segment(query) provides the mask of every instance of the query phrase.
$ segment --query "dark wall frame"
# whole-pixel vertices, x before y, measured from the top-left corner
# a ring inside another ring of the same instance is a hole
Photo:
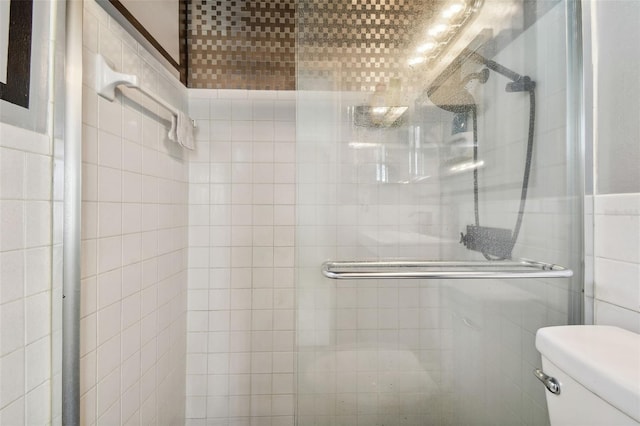
[[[27,109],[29,108],[30,79],[31,79],[31,49],[32,33],[33,11],[33,0],[10,0],[10,6],[8,48],[7,69],[7,83],[0,82],[0,99]]]
[[[179,55],[180,63],[177,62],[130,11],[118,0],[94,0],[106,10],[112,13],[115,11],[129,24],[129,30],[133,29],[142,36],[151,47],[167,62],[180,73],[180,79],[183,84],[187,85],[188,66],[186,45],[184,41],[186,38],[186,0],[179,0],[179,34],[181,38],[179,45],[180,47]]]

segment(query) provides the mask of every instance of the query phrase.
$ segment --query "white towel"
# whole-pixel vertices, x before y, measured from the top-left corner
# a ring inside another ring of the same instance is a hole
[[[178,143],[177,134],[176,132],[177,128],[177,118],[175,115],[171,115],[171,126],[168,132],[168,137],[170,141]]]
[[[194,142],[193,127],[193,123],[189,116],[181,111],[179,111],[178,114],[176,130],[178,141],[182,146],[192,151],[195,147]]]
[[[178,115],[171,118],[171,127],[168,133],[168,136],[170,140],[179,144],[183,147],[191,150],[195,149],[193,131],[193,123],[189,116],[181,111],[178,111]]]

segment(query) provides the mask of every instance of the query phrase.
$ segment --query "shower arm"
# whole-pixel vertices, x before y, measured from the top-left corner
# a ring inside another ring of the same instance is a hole
[[[468,51],[462,53],[468,55],[467,58],[472,60],[483,65],[492,70],[506,77],[514,82],[521,81],[523,78],[523,76],[496,62],[485,57],[474,51]]]
[[[467,60],[471,60],[511,80],[506,87],[506,92],[524,92],[534,90],[537,84],[528,76],[524,76],[494,61],[487,58],[473,50],[465,48],[455,60],[436,77],[431,85],[427,89],[427,96],[429,97],[443,85]]]

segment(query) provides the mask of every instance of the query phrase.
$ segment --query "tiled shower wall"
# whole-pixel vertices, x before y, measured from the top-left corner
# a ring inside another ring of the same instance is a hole
[[[60,88],[52,82],[53,71],[61,64],[51,50],[59,51],[64,43],[60,33],[50,26],[52,15],[59,15],[62,9],[53,3],[38,2],[34,7],[32,41],[32,53],[38,68],[31,75],[31,90],[28,109],[0,100],[0,425],[54,424],[61,411],[56,404],[57,393],[52,391],[59,382],[60,321],[57,321],[60,303],[61,271],[60,228],[62,216],[59,204],[62,179],[56,178],[54,187],[54,161],[59,161],[60,141],[55,139],[61,130],[54,117],[61,103],[51,96],[50,87],[56,91]],[[55,57],[55,63],[49,63],[47,59]],[[9,55],[16,53],[9,46]]]
[[[293,91],[190,90],[189,113],[198,122],[196,151],[190,157],[189,203],[189,293],[187,387],[187,425],[260,425],[281,426],[294,425],[294,252],[295,198],[295,99]]]
[[[41,134],[0,123],[0,225],[2,229],[0,236],[0,352],[0,424],[45,424],[50,420],[51,358],[51,338],[52,238],[51,228],[52,218],[52,160],[53,148],[49,135]]]
[[[84,33],[82,252],[81,365],[81,415],[83,424],[182,424],[184,417],[184,378],[186,350],[188,180],[189,161],[186,152],[167,139],[168,113],[136,92],[128,91],[111,102],[98,96],[94,87],[94,59],[99,52],[119,71],[140,75],[141,84],[176,105],[186,108],[186,89],[160,65],[93,1],[85,2]]]

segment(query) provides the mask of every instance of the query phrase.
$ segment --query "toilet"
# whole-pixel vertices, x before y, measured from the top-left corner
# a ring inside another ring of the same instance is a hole
[[[547,388],[546,396],[551,426],[570,425],[590,425],[609,426],[640,425],[640,335],[617,327],[607,326],[583,326],[564,326],[541,328],[536,335],[536,347],[542,356],[542,369],[533,372]]]

